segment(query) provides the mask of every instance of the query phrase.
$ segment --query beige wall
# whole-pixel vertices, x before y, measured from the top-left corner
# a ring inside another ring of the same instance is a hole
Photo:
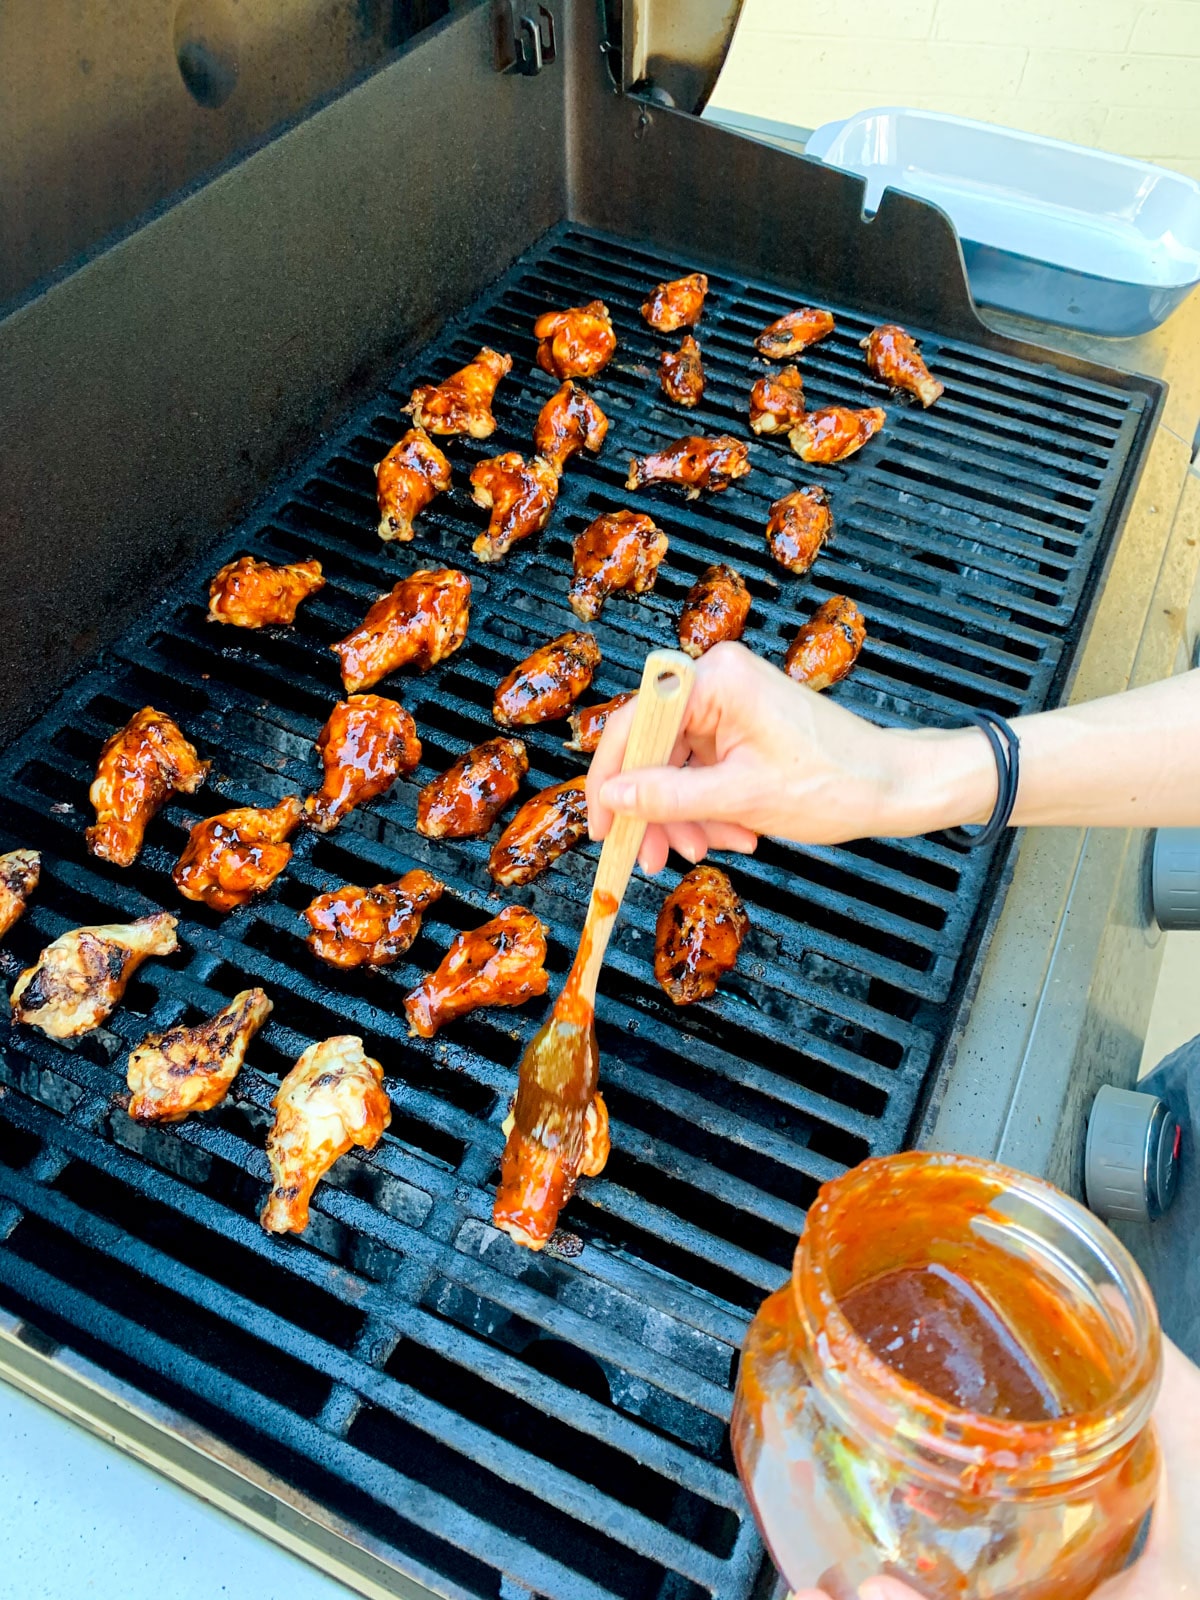
[[[871,106],[899,105],[951,112],[1164,163],[1200,179],[1200,0],[841,0],[746,0],[738,32],[713,98],[713,105],[811,128]]]

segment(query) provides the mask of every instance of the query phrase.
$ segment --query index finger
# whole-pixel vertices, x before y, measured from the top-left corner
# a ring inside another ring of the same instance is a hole
[[[610,809],[600,803],[599,796],[605,782],[620,771],[637,703],[637,694],[608,717],[588,771],[586,786],[589,837],[594,840],[604,839],[610,827],[613,815]]]

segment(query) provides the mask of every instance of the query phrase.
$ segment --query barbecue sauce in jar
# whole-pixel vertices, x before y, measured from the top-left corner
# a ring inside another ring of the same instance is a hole
[[[733,1447],[744,1486],[776,1564],[794,1588],[819,1587],[841,1600],[872,1574],[890,1573],[937,1600],[1080,1600],[1126,1563],[1155,1498],[1159,1461],[1150,1415],[1160,1379],[1161,1345],[1153,1299],[1132,1257],[1094,1217],[1049,1185],[995,1164],[958,1156],[912,1153],[867,1162],[821,1190],[796,1253],[791,1281],[767,1300],[752,1323],[743,1352],[733,1419]]]

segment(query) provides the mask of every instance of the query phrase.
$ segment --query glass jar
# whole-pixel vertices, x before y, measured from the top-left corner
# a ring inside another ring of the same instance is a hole
[[[1161,1341],[1151,1293],[1131,1256],[1098,1220],[1051,1185],[995,1164],[962,1156],[912,1153],[867,1161],[820,1191],[795,1254],[792,1280],[767,1300],[753,1321],[743,1350],[733,1417],[733,1446],[742,1482],[776,1564],[793,1588],[819,1586],[839,1600],[870,1575],[888,1572],[938,1600],[1078,1600],[1126,1564],[1156,1493],[1160,1461],[1150,1417],[1161,1376]]]

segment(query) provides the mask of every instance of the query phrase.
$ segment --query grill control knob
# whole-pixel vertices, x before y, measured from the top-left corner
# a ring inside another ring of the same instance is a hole
[[[1148,1222],[1156,1220],[1170,1205],[1176,1189],[1181,1130],[1165,1103],[1156,1096],[1104,1086],[1097,1092],[1088,1124],[1085,1158],[1085,1184],[1088,1207],[1105,1220]]]
[[[1161,928],[1167,931],[1200,929],[1200,828],[1168,828],[1157,830],[1154,837],[1152,856],[1152,899],[1155,918]]]

